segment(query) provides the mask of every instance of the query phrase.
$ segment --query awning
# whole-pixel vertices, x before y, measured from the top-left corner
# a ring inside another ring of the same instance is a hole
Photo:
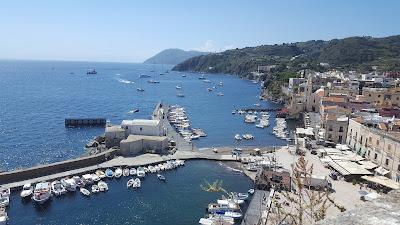
[[[399,183],[392,180],[386,177],[382,176],[362,176],[361,178],[367,181],[379,184],[386,187],[396,190],[400,188],[400,184]]]
[[[364,168],[370,170],[375,168],[379,166],[374,163],[370,161],[358,161],[359,164]]]
[[[379,167],[374,170],[374,171],[380,175],[384,176],[390,172],[390,171],[387,170],[380,166]]]

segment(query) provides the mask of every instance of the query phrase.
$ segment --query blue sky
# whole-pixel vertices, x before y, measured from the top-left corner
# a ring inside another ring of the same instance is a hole
[[[37,0],[33,1],[5,0],[0,2],[0,59],[38,59],[88,61],[140,62],[166,48],[179,48],[187,50],[220,51],[231,48],[320,39],[324,40],[359,35],[364,35],[380,37],[400,34],[400,1],[394,0],[261,0],[203,0],[199,1],[181,0],[148,0],[144,1],[124,0],[115,1],[105,0]]]

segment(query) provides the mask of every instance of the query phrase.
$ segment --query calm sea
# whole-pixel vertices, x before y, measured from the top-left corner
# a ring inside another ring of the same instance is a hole
[[[254,107],[253,104],[258,103],[259,85],[227,75],[204,74],[213,83],[205,83],[198,79],[199,74],[175,72],[166,73],[170,66],[136,64],[47,61],[0,61],[0,169],[6,170],[63,160],[80,156],[84,153],[84,145],[92,138],[104,132],[104,128],[66,128],[63,121],[67,117],[104,117],[116,124],[120,123],[123,119],[144,118],[149,118],[157,102],[161,100],[167,104],[177,104],[185,107],[188,113],[189,118],[193,126],[202,128],[208,133],[207,137],[194,142],[198,147],[223,146],[231,146],[235,144],[233,136],[237,133],[252,133],[256,138],[252,141],[242,141],[242,145],[283,145],[287,143],[271,135],[275,120],[271,120],[271,125],[266,129],[260,129],[251,124],[245,124],[242,116],[230,114],[234,108]],[[150,78],[144,79],[138,78],[140,74],[147,74],[160,81],[159,85],[146,82]],[[177,97],[176,85],[181,86],[186,98]],[[98,75],[86,75],[87,68],[94,68],[98,71]],[[280,107],[272,103],[261,102],[262,107]],[[206,88],[214,86],[217,89],[209,93]],[[140,111],[134,114],[129,112],[137,107]],[[146,91],[138,92],[136,87],[142,87]],[[220,81],[224,83],[223,87],[217,86]],[[225,96],[218,96],[217,92],[222,92]],[[275,114],[271,113],[271,119]],[[160,77],[159,73],[165,74]]]
[[[268,129],[261,129],[243,122],[243,116],[230,114],[234,108],[255,107],[252,105],[259,102],[259,85],[227,75],[204,75],[213,83],[205,83],[198,79],[199,74],[174,72],[164,73],[171,67],[137,64],[39,61],[0,61],[0,169],[8,170],[77,157],[85,152],[84,145],[92,138],[104,132],[104,128],[64,128],[64,118],[69,117],[104,117],[117,125],[124,119],[149,118],[157,102],[161,100],[167,104],[177,104],[185,107],[193,126],[203,128],[209,136],[194,142],[198,147],[223,146],[235,145],[233,136],[237,133],[252,133],[256,138],[252,141],[242,141],[242,145],[286,145],[284,141],[275,138],[272,134],[274,119]],[[110,191],[85,198],[78,192],[58,198],[54,197],[50,203],[40,208],[30,202],[22,203],[18,193],[13,193],[8,211],[10,218],[10,224],[131,224],[156,225],[180,225],[197,224],[199,218],[204,215],[207,204],[216,201],[221,193],[206,193],[200,189],[200,184],[205,180],[223,179],[225,188],[231,191],[246,192],[253,185],[246,176],[209,161],[190,161],[186,166],[173,171],[165,172],[167,183],[159,182],[153,174],[146,177],[140,190],[126,190],[126,177],[119,180],[109,180]],[[160,81],[160,84],[148,84],[146,79],[137,78],[141,74],[147,74]],[[182,86],[182,91],[186,96],[182,98],[177,97],[176,85]],[[98,75],[86,75],[87,68],[96,68]],[[260,102],[263,107],[280,107],[268,102]],[[216,86],[216,90],[208,93],[207,88]],[[142,87],[146,91],[138,92],[136,87]],[[131,114],[132,109],[140,109],[138,113]],[[225,96],[218,96],[217,92],[223,92]],[[217,86],[220,81],[224,83],[223,87]]]

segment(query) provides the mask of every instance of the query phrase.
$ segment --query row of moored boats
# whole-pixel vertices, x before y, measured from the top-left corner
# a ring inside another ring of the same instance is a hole
[[[249,199],[249,195],[254,193],[254,189],[250,189],[247,193],[230,193],[229,199],[222,195],[222,198],[218,199],[216,203],[210,203],[207,207],[207,216],[199,220],[199,223],[205,225],[228,224],[233,224],[242,218],[241,205],[245,203]]]
[[[188,142],[189,142],[194,139],[198,139],[201,137],[206,137],[207,135],[202,129],[198,128],[192,128],[189,120],[186,114],[186,112],[184,108],[176,105],[170,107],[168,115],[168,119],[171,124],[182,137]]]

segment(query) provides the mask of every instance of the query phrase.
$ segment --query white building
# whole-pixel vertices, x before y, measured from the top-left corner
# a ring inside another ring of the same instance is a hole
[[[151,120],[139,119],[135,119],[133,120],[123,120],[121,124],[121,128],[125,129],[125,135],[126,137],[132,134],[135,135],[156,136],[163,136],[165,132],[161,122],[159,121],[161,120]]]
[[[168,149],[170,144],[169,143],[169,139],[165,136],[155,136],[133,135],[129,135],[127,139],[121,141],[120,144],[120,153],[124,155],[135,155],[141,153],[165,153]]]

